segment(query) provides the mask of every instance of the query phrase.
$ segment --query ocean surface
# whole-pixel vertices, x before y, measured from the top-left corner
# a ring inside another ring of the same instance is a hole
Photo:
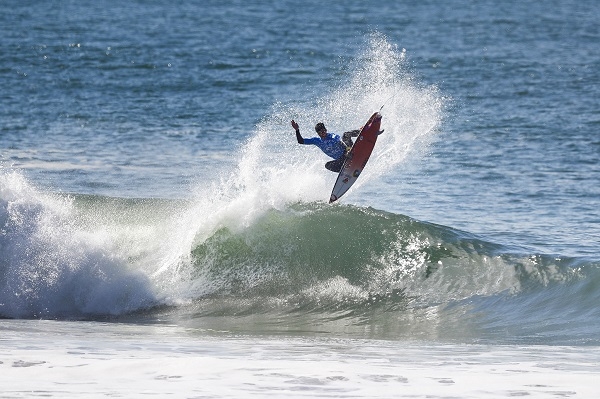
[[[490,398],[519,396],[597,398],[600,373],[600,104],[600,3],[592,1],[290,1],[6,1],[0,17],[0,398],[43,397],[334,398]],[[329,159],[315,147],[298,145],[289,120],[296,120],[306,138],[320,120],[334,133],[360,128],[376,110],[382,113],[382,134],[360,179],[336,205],[327,204],[336,175],[323,168]]]

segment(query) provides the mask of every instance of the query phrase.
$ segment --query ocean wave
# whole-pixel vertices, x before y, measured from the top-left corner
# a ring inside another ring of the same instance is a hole
[[[365,334],[365,330],[378,336],[421,335],[534,337],[550,335],[568,341],[569,331],[577,330],[578,339],[589,343],[597,329],[600,277],[598,260],[532,253],[525,248],[508,247],[459,230],[376,209],[343,204],[331,206],[323,202],[300,202],[267,208],[249,218],[236,217],[239,207],[202,214],[197,202],[150,199],[143,200],[42,193],[17,172],[4,171],[0,176],[0,316],[13,318],[118,319],[168,320],[218,328],[300,329]]]
[[[598,261],[532,253],[525,248],[509,247],[482,239],[470,233],[379,210],[346,205],[330,206],[323,203],[297,203],[285,209],[268,211],[249,226],[241,228],[222,227],[193,247],[185,283],[181,285],[189,300],[171,316],[180,322],[219,329],[251,329],[289,331],[294,329],[395,338],[409,336],[483,339],[491,336],[498,340],[518,340],[526,337],[529,341],[543,343],[553,342],[568,343],[573,333],[585,344],[596,342],[600,275]]]
[[[380,296],[400,290],[410,295],[423,297],[425,302],[432,303],[459,300],[477,295],[491,295],[503,292],[515,293],[580,278],[582,269],[576,260],[517,251],[499,244],[484,241],[469,233],[412,219],[403,215],[349,205],[329,206],[322,203],[297,203],[284,210],[270,210],[250,226],[237,230],[221,226],[210,237],[192,247],[193,279],[208,282],[199,295],[215,294],[234,295],[255,294],[277,296],[295,294],[319,283],[341,278],[365,297]]]

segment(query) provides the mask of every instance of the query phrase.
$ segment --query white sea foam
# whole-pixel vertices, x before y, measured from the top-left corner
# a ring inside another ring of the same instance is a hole
[[[293,398],[438,398],[457,397],[490,398],[524,396],[540,398],[571,397],[596,398],[599,359],[597,348],[548,346],[505,347],[501,346],[409,343],[322,338],[250,338],[217,333],[202,335],[178,327],[126,325],[120,324],[11,321],[2,325],[3,353],[0,363],[3,397],[41,396],[67,398],[119,396],[132,397],[163,396],[185,397],[254,398],[280,397]],[[39,342],[53,342],[51,347]]]
[[[0,174],[0,246],[2,253],[0,260],[0,313],[6,317],[81,317],[98,314],[118,314],[136,309],[152,303],[153,297],[151,286],[145,276],[129,269],[127,263],[115,255],[116,251],[114,244],[102,231],[85,230],[78,225],[78,217],[70,198],[41,192],[34,187],[18,172],[1,169]]]

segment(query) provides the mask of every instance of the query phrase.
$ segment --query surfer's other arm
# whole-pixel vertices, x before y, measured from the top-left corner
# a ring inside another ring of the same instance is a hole
[[[304,144],[304,139],[301,135],[300,133],[299,126],[293,119],[291,122],[291,124],[295,131],[297,140],[299,144]]]

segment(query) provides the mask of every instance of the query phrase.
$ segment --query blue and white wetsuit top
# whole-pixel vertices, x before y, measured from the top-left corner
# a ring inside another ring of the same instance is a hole
[[[321,137],[316,137],[305,139],[304,140],[303,144],[308,144],[315,145],[321,149],[324,153],[334,159],[338,159],[344,155],[346,151],[346,147],[341,140],[340,136],[332,133],[327,133],[325,139],[321,139]]]

